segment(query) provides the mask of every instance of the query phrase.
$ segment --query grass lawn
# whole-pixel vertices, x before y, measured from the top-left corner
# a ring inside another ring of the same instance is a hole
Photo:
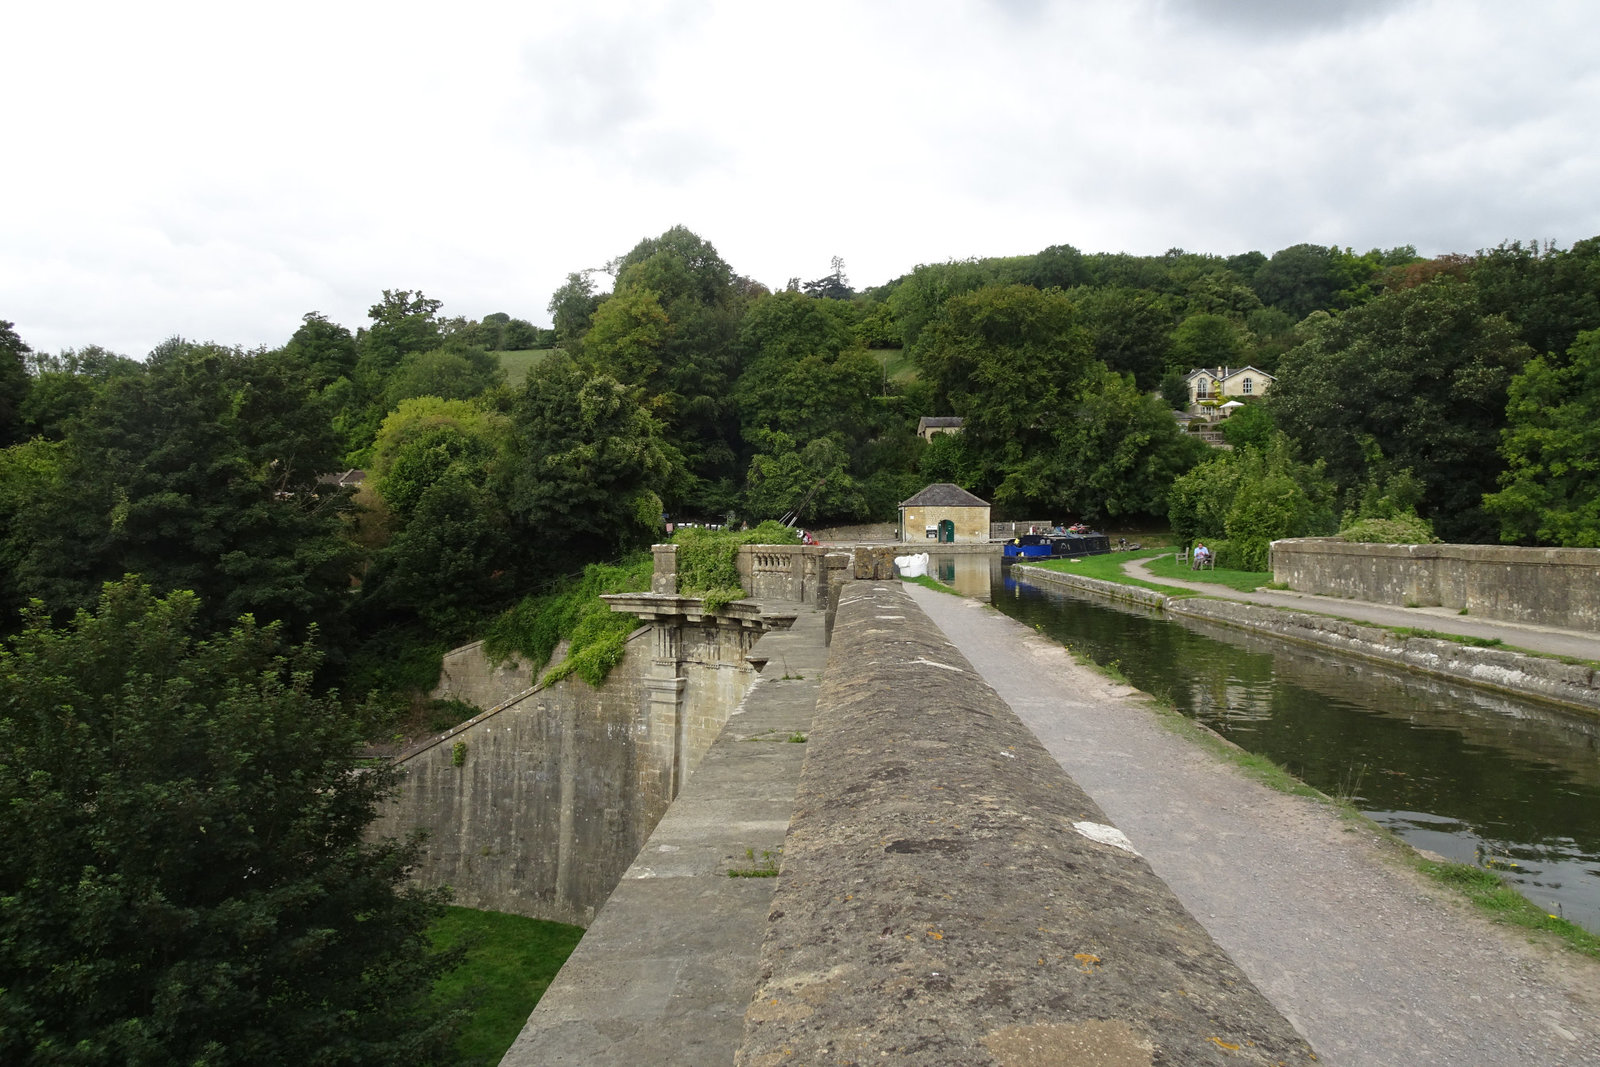
[[[555,349],[530,349],[528,350],[504,351],[493,352],[506,372],[508,385],[520,387],[532,367],[536,365]]]
[[[1192,595],[1191,591],[1176,587],[1164,586],[1128,576],[1122,571],[1123,564],[1135,560],[1147,560],[1164,555],[1171,560],[1171,552],[1159,549],[1148,549],[1132,552],[1115,552],[1072,559],[1061,559],[1042,561],[1036,564],[1044,569],[1122,584],[1152,589],[1168,595],[1184,596]]]
[[[868,353],[883,367],[886,377],[893,382],[908,382],[917,380],[917,368],[909,355],[902,349],[869,349]]]
[[[455,971],[442,977],[434,988],[437,996],[450,1001],[466,994],[472,996],[475,1009],[458,1044],[461,1065],[497,1065],[523,1027],[531,1011],[584,932],[580,927],[495,912],[451,906],[430,932],[437,947],[468,946],[465,962]]]
[[[1272,572],[1251,572],[1227,569],[1218,567],[1213,570],[1192,571],[1186,563],[1178,563],[1172,550],[1153,559],[1147,566],[1150,572],[1162,577],[1209,582],[1223,585],[1242,592],[1251,592],[1272,582]]]
[[[1210,582],[1241,591],[1253,591],[1271,581],[1271,574],[1267,572],[1250,572],[1222,569],[1194,572],[1185,564],[1177,563],[1173,550],[1147,549],[1134,552],[1113,552],[1109,554],[1083,557],[1076,560],[1051,560],[1036,564],[1047,569],[1113,582],[1155,589],[1171,595],[1193,595],[1192,591],[1176,587],[1160,585],[1131,577],[1123,572],[1123,565],[1133,560],[1143,560],[1151,574],[1164,578]]]

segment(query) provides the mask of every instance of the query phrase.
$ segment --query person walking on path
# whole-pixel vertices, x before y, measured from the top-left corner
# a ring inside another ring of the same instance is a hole
[[[1146,697],[1075,662],[1061,646],[976,602],[908,585],[908,592],[1133,843],[1189,910],[1329,1064],[1374,1067],[1499,1064],[1578,1065],[1600,1063],[1600,963],[1533,935],[1494,924],[1453,894],[1396,860],[1392,841],[1314,800],[1275,792],[1160,724]]]

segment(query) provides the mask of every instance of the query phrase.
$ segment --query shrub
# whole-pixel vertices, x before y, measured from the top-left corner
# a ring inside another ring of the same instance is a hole
[[[1369,518],[1357,520],[1338,532],[1337,537],[1345,541],[1363,543],[1409,544],[1438,543],[1440,539],[1433,533],[1431,522],[1413,514],[1387,518]]]

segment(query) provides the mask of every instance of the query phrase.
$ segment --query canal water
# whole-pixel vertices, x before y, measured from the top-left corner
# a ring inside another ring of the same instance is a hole
[[[1265,755],[1328,795],[1342,797],[1413,845],[1500,873],[1546,910],[1600,933],[1600,718],[1506,697],[1193,620],[1183,620],[1014,581],[996,558],[935,556],[931,575],[983,600],[1101,665],[1114,664],[1137,688],[1166,699],[1247,750]]]

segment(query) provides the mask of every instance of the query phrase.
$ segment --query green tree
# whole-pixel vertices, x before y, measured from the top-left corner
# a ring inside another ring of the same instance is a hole
[[[354,373],[358,357],[355,337],[346,327],[332,322],[318,312],[310,312],[303,316],[302,324],[281,351],[281,355],[318,390],[322,389],[341,377],[348,377]]]
[[[680,456],[663,438],[660,423],[645,407],[640,393],[607,376],[589,376],[564,355],[554,354],[531,372],[511,411],[510,443],[501,491],[536,564],[551,573],[565,573],[588,561],[617,558],[628,550],[648,544],[662,530],[663,501],[685,477]]]
[[[1081,381],[1067,415],[1055,424],[1050,448],[1035,447],[1012,463],[994,493],[996,502],[1016,512],[1039,506],[1093,521],[1116,516],[1159,516],[1167,513],[1167,492],[1174,479],[1195,464],[1208,449],[1180,432],[1165,404],[1139,390],[1131,379],[1099,365]]]
[[[0,448],[24,437],[22,408],[31,383],[27,370],[26,357],[32,350],[16,333],[11,322],[0,319]]]
[[[1204,367],[1238,367],[1244,365],[1248,351],[1246,334],[1241,325],[1225,316],[1213,314],[1196,314],[1186,317],[1172,332],[1172,358],[1171,369],[1185,372]]]
[[[968,260],[936,264],[921,264],[896,284],[887,299],[904,345],[909,348],[915,347],[924,327],[937,316],[949,298],[984,287],[990,280],[986,271],[976,262]]]
[[[11,1064],[420,1064],[449,1062],[457,1015],[432,1004],[431,983],[455,961],[431,949],[426,929],[442,910],[442,897],[406,884],[419,843],[367,842],[363,834],[396,782],[392,768],[356,766],[360,721],[309,687],[318,662],[310,647],[284,648],[275,629],[244,618],[227,634],[207,639],[197,632],[198,603],[188,592],[158,599],[130,580],[105,588],[96,609],[55,630],[38,608],[0,657],[0,803],[8,814],[0,823],[0,1059]]]
[[[1058,290],[1042,292],[1027,285],[985,288],[951,297],[926,329],[915,351],[921,375],[934,389],[934,407],[964,416],[967,453],[985,470],[984,481],[992,486],[1027,462],[1052,451],[1057,432],[1075,408],[1082,383],[1094,365],[1088,332],[1078,323],[1072,301]]]
[[[1314,323],[1310,338],[1285,356],[1266,402],[1275,420],[1306,456],[1325,458],[1328,475],[1343,494],[1357,493],[1369,478],[1366,443],[1370,440],[1394,469],[1410,469],[1424,487],[1421,511],[1448,541],[1480,543],[1498,538],[1499,524],[1482,507],[1483,494],[1493,491],[1504,463],[1498,451],[1510,384],[1531,353],[1505,318],[1482,315],[1473,286],[1445,276],[1415,288],[1387,292],[1365,305]]]
[[[569,273],[566,282],[554,292],[547,307],[552,319],[557,343],[571,352],[575,352],[588,331],[592,318],[600,303],[589,271]]]
[[[1561,356],[1574,344],[1579,333],[1600,328],[1600,236],[1578,242],[1565,251],[1550,245],[1507,243],[1477,255],[1467,268],[1486,312],[1506,315],[1537,354]]]
[[[1600,547],[1600,329],[1579,334],[1562,365],[1543,355],[1532,360],[1511,383],[1501,450],[1507,465],[1499,480],[1500,490],[1485,496],[1484,505],[1500,519],[1503,541],[1582,547]]]
[[[446,399],[471,399],[504,382],[505,372],[499,361],[480,346],[448,342],[445,346],[405,356],[387,381],[382,402],[384,410],[393,410],[402,400],[423,396],[434,396]]]
[[[58,612],[92,605],[102,582],[135,572],[163,593],[182,588],[199,593],[208,625],[221,626],[248,612],[264,621],[283,620],[297,634],[314,622],[337,628],[355,558],[341,526],[342,494],[318,482],[321,475],[337,468],[337,448],[325,410],[305,383],[281,365],[232,349],[173,340],[158,347],[140,373],[110,380],[72,431],[61,457],[61,477],[17,517],[17,534],[26,548],[19,566],[20,585]]]
[[[1083,322],[1089,331],[1094,355],[1115,372],[1132,373],[1141,388],[1152,390],[1159,386],[1163,374],[1173,362],[1171,333],[1175,317],[1166,299],[1155,293],[1121,287],[1075,290],[1071,293]]]
[[[65,439],[74,423],[90,406],[105,386],[114,379],[141,375],[145,368],[141,362],[115,354],[97,346],[87,346],[82,349],[68,350],[56,355],[34,353],[29,357],[33,372],[31,386],[22,405],[21,413],[27,432],[54,440]]]
[[[753,456],[748,473],[747,509],[755,520],[777,519],[796,509],[795,521],[806,525],[826,521],[855,521],[865,518],[865,500],[860,486],[849,472],[848,454],[837,436],[818,437],[801,444],[782,432],[771,432],[761,440],[762,451]]]
[[[1252,448],[1263,451],[1269,444],[1275,428],[1269,409],[1261,403],[1248,403],[1221,422],[1221,432],[1225,441],[1235,449]]]

